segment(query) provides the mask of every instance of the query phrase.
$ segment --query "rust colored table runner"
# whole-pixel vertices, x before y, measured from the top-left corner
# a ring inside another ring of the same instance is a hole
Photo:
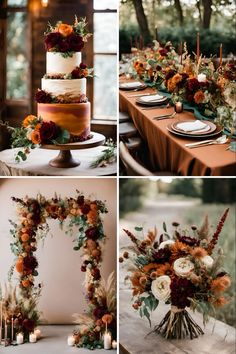
[[[185,144],[201,140],[177,136],[174,135],[167,130],[167,126],[177,120],[196,119],[191,112],[183,112],[170,119],[159,120],[157,121],[152,118],[158,115],[172,113],[174,107],[166,108],[158,108],[150,110],[143,110],[144,107],[135,103],[136,97],[129,97],[141,93],[145,94],[152,91],[151,87],[141,91],[120,91],[119,99],[120,111],[128,112],[141,136],[147,143],[149,150],[149,157],[153,170],[159,169],[173,172],[183,176],[236,176],[236,154],[226,149],[229,144],[219,145],[212,145],[190,149],[184,146]]]

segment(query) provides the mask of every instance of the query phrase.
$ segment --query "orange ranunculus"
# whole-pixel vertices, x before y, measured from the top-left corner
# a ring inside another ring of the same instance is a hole
[[[171,275],[172,271],[171,267],[169,263],[163,263],[165,264],[160,264],[158,268],[157,267],[156,272],[157,276],[167,275]]]
[[[174,85],[176,85],[180,82],[182,81],[182,75],[181,75],[178,73],[176,74],[172,77],[172,81]]]
[[[21,241],[23,242],[27,242],[28,241],[30,237],[29,234],[25,233],[21,235]]]
[[[143,271],[146,273],[151,272],[149,271],[154,270],[158,268],[159,266],[158,264],[154,263],[150,263],[148,264],[143,267]]]
[[[178,258],[183,257],[189,254],[191,248],[187,245],[177,240],[175,243],[170,246],[171,251],[172,255],[171,256],[171,260],[173,261]]]
[[[34,130],[31,135],[31,140],[33,144],[39,144],[41,143],[40,132],[38,130]]]
[[[88,223],[93,225],[96,224],[96,223],[98,219],[98,214],[96,210],[90,210],[88,214],[87,215],[87,219]]]
[[[60,33],[65,37],[69,36],[73,31],[73,27],[69,25],[65,24],[61,23],[63,24],[60,24],[57,28],[59,33]]]
[[[225,275],[221,277],[219,277],[217,278],[212,281],[211,286],[211,290],[215,293],[219,293],[224,291],[230,286],[231,282],[229,276]]]
[[[16,263],[16,271],[19,273],[23,273],[23,267],[24,269],[23,262],[23,258],[21,257],[20,256]]]
[[[112,322],[113,318],[114,317],[110,314],[107,314],[103,315],[102,319],[103,323],[111,324],[110,323]]]
[[[21,283],[23,287],[28,288],[30,285],[30,281],[27,279],[23,280],[22,279]]]
[[[199,259],[205,256],[207,256],[207,251],[201,247],[197,247],[191,250],[190,251],[191,255],[195,258],[198,258]]]
[[[22,125],[23,123],[23,127],[27,127],[31,124],[33,120],[37,119],[37,117],[33,115],[29,115],[24,119]]]
[[[194,94],[194,101],[198,104],[200,104],[204,101],[205,97],[204,92],[203,92],[200,90],[198,91]]]
[[[228,300],[222,296],[216,299],[210,298],[209,301],[210,302],[212,303],[214,307],[218,308],[223,306],[229,302],[229,300]]]

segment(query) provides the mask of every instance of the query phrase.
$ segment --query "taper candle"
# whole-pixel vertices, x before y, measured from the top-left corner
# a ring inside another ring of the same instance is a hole
[[[222,42],[220,45],[220,59],[219,66],[222,66]]]
[[[14,320],[12,316],[11,325],[11,340],[13,343],[14,337]]]
[[[197,34],[197,51],[196,49],[197,53],[196,52],[197,55],[197,62],[198,62],[200,55],[200,40],[199,31]]]

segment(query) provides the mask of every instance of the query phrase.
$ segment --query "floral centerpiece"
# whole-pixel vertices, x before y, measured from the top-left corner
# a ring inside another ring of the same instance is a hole
[[[159,325],[154,328],[154,332],[160,334],[167,339],[178,339],[189,337],[193,339],[204,333],[199,326],[191,317],[186,309],[198,310],[203,313],[204,324],[208,320],[209,313],[214,313],[214,309],[225,305],[229,300],[223,294],[226,289],[230,286],[231,282],[230,277],[221,266],[222,260],[222,250],[216,250],[217,242],[229,210],[227,209],[221,218],[213,235],[211,237],[208,228],[208,220],[207,217],[202,227],[198,229],[196,226],[192,226],[191,231],[181,230],[179,223],[173,223],[174,229],[174,233],[171,239],[168,233],[164,222],[164,232],[158,239],[156,230],[148,232],[147,237],[142,240],[139,239],[128,230],[124,230],[134,245],[134,254],[126,252],[120,258],[120,262],[129,259],[135,268],[129,277],[132,285],[133,293],[133,308],[138,311],[141,317],[145,316],[151,324],[150,317],[150,312],[155,310],[160,302],[171,305],[170,309]],[[142,227],[135,230],[141,231]]]
[[[14,128],[14,130],[12,133],[12,148],[20,147],[24,149],[19,151],[18,151],[16,155],[15,159],[18,163],[21,160],[25,161],[27,159],[27,155],[30,153],[30,149],[35,149],[33,148],[39,147],[44,144],[61,144],[68,143],[71,138],[70,133],[66,130],[64,130],[59,127],[52,121],[48,122],[43,121],[42,117],[37,117],[33,115],[29,115],[23,120],[22,127],[18,128]]]
[[[54,52],[58,52],[62,53],[63,57],[70,57],[76,52],[80,52],[84,46],[84,44],[91,35],[91,34],[86,31],[86,25],[87,27],[86,19],[82,18],[78,21],[77,15],[75,18],[74,25],[70,25],[63,23],[60,20],[54,27],[49,23],[47,31],[45,33],[45,47],[47,51]]]
[[[48,199],[39,194],[36,198],[12,198],[17,205],[18,222],[11,221],[12,228],[10,232],[12,236],[11,250],[15,256],[15,261],[9,272],[9,280],[11,280],[15,269],[19,276],[17,296],[15,291],[5,291],[5,295],[0,296],[0,302],[4,297],[3,306],[4,320],[13,322],[13,331],[23,331],[25,340],[27,341],[30,333],[34,330],[39,320],[39,313],[37,309],[37,303],[41,289],[41,284],[37,285],[35,279],[38,275],[38,261],[35,254],[39,241],[45,239],[49,230],[47,219],[53,219],[58,220],[62,228],[67,218],[66,233],[70,235],[75,235],[75,228],[77,228],[74,250],[77,251],[82,250],[82,260],[81,271],[85,273],[85,282],[86,298],[89,305],[89,309],[86,315],[75,314],[77,324],[84,326],[74,331],[75,346],[91,349],[103,347],[102,334],[108,329],[116,339],[116,288],[114,271],[109,277],[106,283],[102,277],[100,270],[102,259],[102,243],[106,240],[101,215],[108,212],[105,203],[99,200],[90,200],[77,191],[78,196],[67,198],[56,197]],[[3,335],[8,338],[7,329]]]

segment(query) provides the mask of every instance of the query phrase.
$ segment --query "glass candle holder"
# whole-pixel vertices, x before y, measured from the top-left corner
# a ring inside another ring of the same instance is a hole
[[[183,112],[183,103],[178,101],[178,102],[175,103],[174,108],[176,113],[180,113]]]

